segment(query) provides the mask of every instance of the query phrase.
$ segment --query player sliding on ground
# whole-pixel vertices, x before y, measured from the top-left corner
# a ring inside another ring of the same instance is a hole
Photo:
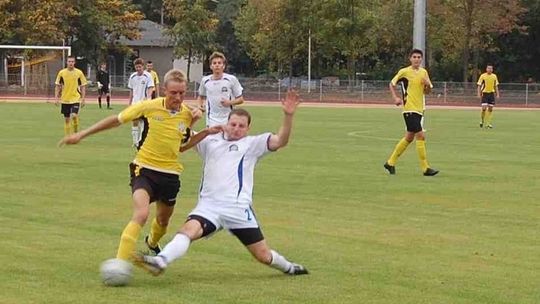
[[[223,133],[216,134],[205,138],[197,144],[196,149],[204,161],[203,178],[200,189],[198,203],[194,210],[188,215],[187,220],[173,239],[163,249],[157,256],[141,255],[135,255],[135,264],[155,275],[161,274],[170,263],[186,254],[191,242],[210,235],[222,229],[227,229],[240,240],[251,254],[260,262],[290,275],[300,275],[308,273],[307,269],[301,265],[291,262],[269,247],[263,235],[252,206],[253,179],[255,166],[259,159],[269,153],[287,145],[291,132],[294,114],[299,103],[299,95],[293,91],[289,91],[286,98],[282,103],[282,108],[284,115],[282,124],[277,134],[265,133],[253,136],[248,136],[251,119],[250,114],[243,109],[235,109],[231,112]],[[196,143],[193,139],[188,145]]]

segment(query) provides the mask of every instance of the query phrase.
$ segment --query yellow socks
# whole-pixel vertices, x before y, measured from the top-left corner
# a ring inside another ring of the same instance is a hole
[[[425,140],[416,140],[416,147],[418,156],[420,161],[420,165],[422,169],[422,172],[425,172],[429,167],[427,160],[426,151]]]
[[[485,121],[487,125],[491,125],[491,123],[493,112],[491,111],[487,111],[486,114]]]
[[[130,221],[127,225],[123,231],[120,242],[117,254],[117,259],[129,260],[136,248],[136,242],[139,236],[140,232],[142,228],[138,223]]]
[[[71,127],[70,123],[68,123],[64,121],[64,132],[65,136],[67,136],[71,134]]]
[[[160,239],[166,234],[167,230],[167,226],[164,227],[160,225],[159,224],[156,218],[154,218],[151,225],[151,229],[150,234],[148,238],[148,243],[151,247],[155,247],[157,246]]]
[[[79,126],[79,117],[77,116],[76,116],[72,117],[73,132],[75,133],[78,132]]]
[[[387,162],[389,165],[394,166],[397,161],[398,157],[404,152],[410,143],[404,138],[402,138],[398,143],[395,148],[393,152]]]

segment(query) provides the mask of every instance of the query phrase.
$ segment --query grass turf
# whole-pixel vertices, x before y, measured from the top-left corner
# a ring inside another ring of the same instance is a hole
[[[540,111],[495,111],[493,130],[478,128],[479,112],[470,110],[428,110],[426,124],[428,161],[442,173],[435,177],[422,177],[414,145],[410,146],[398,162],[396,176],[388,176],[382,165],[403,133],[404,125],[398,109],[358,109],[300,108],[289,147],[262,159],[256,171],[254,207],[269,244],[289,259],[306,265],[311,272],[309,276],[289,277],[256,263],[234,237],[225,232],[193,244],[187,256],[172,265],[163,276],[155,278],[136,268],[130,287],[108,288],[101,284],[98,271],[101,262],[115,255],[120,234],[131,215],[128,164],[134,154],[129,125],[90,137],[77,146],[57,148],[56,143],[64,133],[59,108],[40,104],[0,104],[0,117],[3,126],[0,141],[0,218],[2,225],[0,285],[2,289],[1,303],[124,303],[153,301],[160,303],[540,303],[540,196],[539,191]],[[182,177],[182,189],[171,227],[164,240],[168,241],[195,203],[202,163],[192,150],[183,156],[186,169]],[[277,130],[281,120],[280,109],[273,107],[248,107],[253,114],[252,133]],[[89,104],[82,112],[80,124],[84,127],[121,109],[106,111]]]

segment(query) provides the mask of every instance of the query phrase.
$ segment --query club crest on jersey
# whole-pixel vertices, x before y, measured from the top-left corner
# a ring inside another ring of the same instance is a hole
[[[234,151],[238,151],[239,148],[238,147],[236,144],[233,144],[229,146],[229,152]]]
[[[180,122],[178,126],[178,130],[181,132],[185,132],[186,128],[185,124],[182,122]]]
[[[222,87],[221,92],[228,92],[228,88],[226,87]]]

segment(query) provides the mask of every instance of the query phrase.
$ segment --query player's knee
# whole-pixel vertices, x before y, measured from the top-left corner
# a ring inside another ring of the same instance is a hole
[[[149,215],[149,210],[135,210],[133,215],[132,220],[136,222],[142,226],[147,222]]]
[[[157,223],[162,227],[167,227],[169,223],[170,217],[162,215],[156,217]]]

